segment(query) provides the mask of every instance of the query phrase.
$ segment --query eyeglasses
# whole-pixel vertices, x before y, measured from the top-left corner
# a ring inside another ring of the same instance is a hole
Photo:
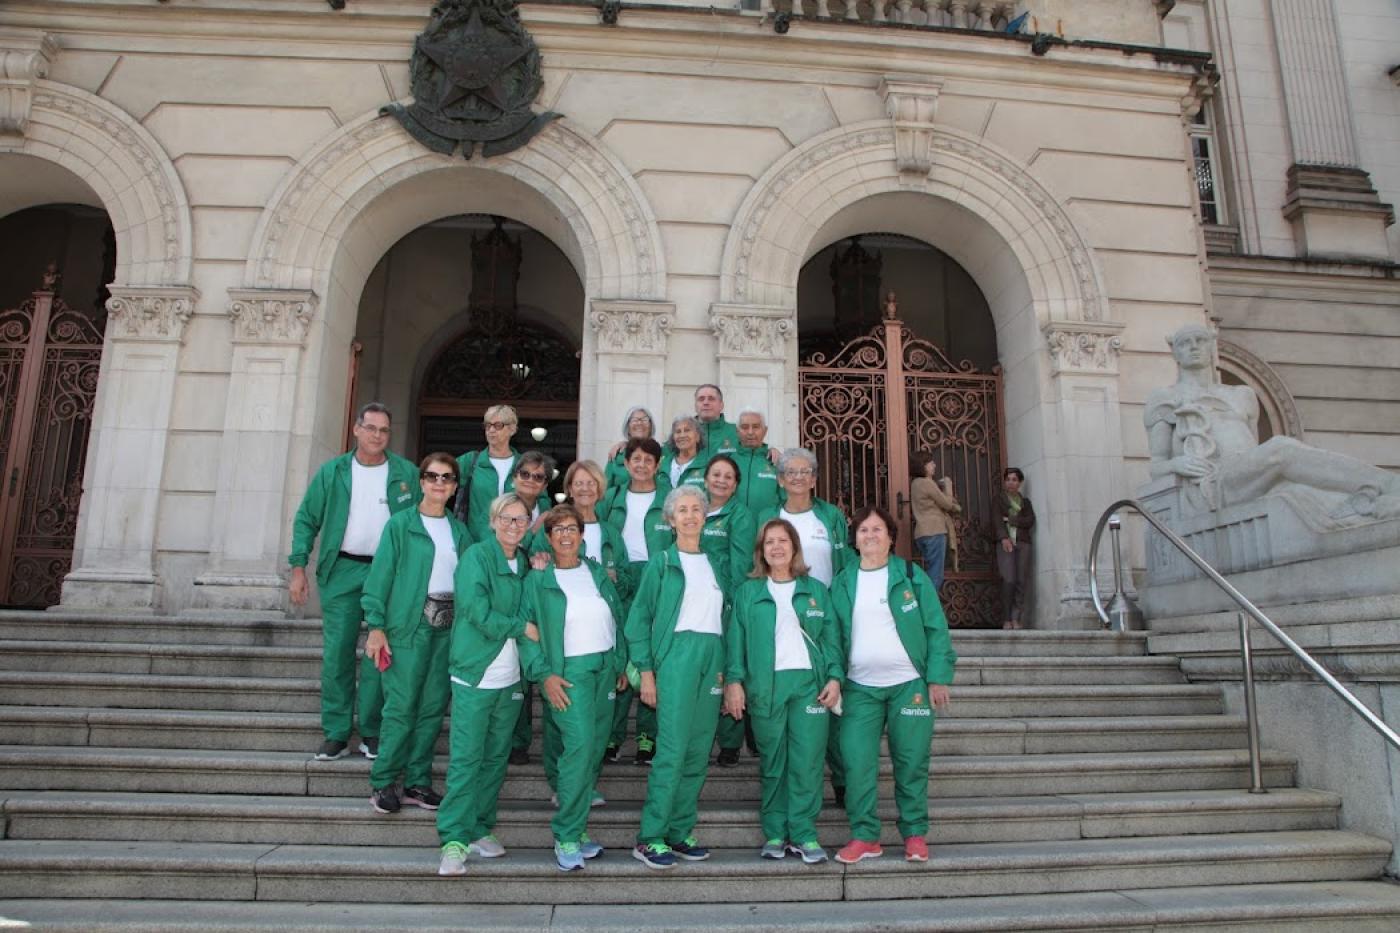
[[[815,471],[811,469],[790,469],[783,471],[785,476],[796,478],[805,478],[815,475]]]
[[[484,422],[484,428],[489,431],[499,431],[511,426],[511,424],[503,421],[494,421],[490,422]]]
[[[428,470],[424,470],[420,472],[420,479],[426,482],[433,483],[457,483],[457,478],[455,474],[448,472],[436,472]]]
[[[510,527],[522,527],[527,525],[530,520],[528,516],[507,516],[503,515],[498,517],[497,521],[502,525]]]
[[[550,534],[556,533],[574,535],[579,534],[581,529],[576,525],[557,525],[552,528]]]
[[[517,479],[527,479],[542,483],[548,479],[547,475],[542,472],[533,472],[523,469],[516,472]]]
[[[370,434],[380,436],[389,436],[391,432],[391,427],[382,427],[361,423],[356,426],[361,430]]]

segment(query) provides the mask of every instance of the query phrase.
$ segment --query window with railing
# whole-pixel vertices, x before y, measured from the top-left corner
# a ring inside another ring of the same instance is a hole
[[[1210,102],[1203,103],[1191,122],[1189,129],[1194,165],[1194,172],[1199,198],[1202,223],[1210,225],[1221,225],[1226,223],[1223,200],[1220,189],[1218,151]]]

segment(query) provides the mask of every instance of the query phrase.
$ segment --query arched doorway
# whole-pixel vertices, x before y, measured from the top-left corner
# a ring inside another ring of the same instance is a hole
[[[798,282],[799,389],[800,443],[816,452],[819,462],[819,494],[850,514],[868,503],[887,508],[900,524],[898,552],[907,558],[912,555],[911,456],[922,451],[933,455],[939,477],[948,477],[964,511],[955,519],[958,546],[951,556],[941,592],[952,625],[966,627],[999,625],[995,560],[990,533],[992,502],[1006,454],[1005,416],[995,327],[985,298],[974,280],[955,260],[921,240],[893,234],[865,233],[842,239],[818,251],[802,268]]]
[[[8,258],[0,273],[0,606],[44,608],[58,604],[62,580],[71,568],[107,319],[106,302],[116,269],[115,235],[104,210],[77,204],[53,204],[21,210],[0,219],[0,254]]]

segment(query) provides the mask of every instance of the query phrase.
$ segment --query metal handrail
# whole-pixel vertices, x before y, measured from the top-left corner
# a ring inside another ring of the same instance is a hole
[[[1252,792],[1263,793],[1257,715],[1255,706],[1252,650],[1249,638],[1248,617],[1257,622],[1394,747],[1400,751],[1400,735],[1377,716],[1312,656],[1267,616],[1181,538],[1135,499],[1120,499],[1107,508],[1097,522],[1091,541],[1088,566],[1090,593],[1095,610],[1105,627],[1111,622],[1101,599],[1097,578],[1099,545],[1106,525],[1120,509],[1129,508],[1140,515],[1240,607],[1239,620],[1245,687],[1245,701],[1250,740]]]

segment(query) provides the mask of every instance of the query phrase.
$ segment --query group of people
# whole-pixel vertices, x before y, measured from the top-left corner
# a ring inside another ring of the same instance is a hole
[[[695,392],[696,411],[675,417],[663,446],[649,411],[632,408],[605,468],[585,459],[571,465],[564,478],[565,503],[553,507],[545,492],[555,467],[548,455],[511,446],[519,421],[509,405],[485,412],[486,448],[461,455],[431,453],[417,466],[387,450],[392,420],[383,405],[369,404],[356,417],[354,450],[321,466],[297,512],[291,555],[290,598],[303,604],[310,592],[305,567],[319,539],[316,573],[323,613],[322,761],[347,755],[356,712],[376,812],[394,813],[406,803],[436,811],[443,875],[464,874],[469,854],[488,859],[506,854],[494,833],[498,797],[509,762],[527,756],[532,734],[530,684],[541,691],[543,763],[557,808],[551,824],[558,868],[576,871],[603,851],[586,833],[590,808],[604,803],[598,781],[604,761],[619,761],[635,706],[635,763],[651,767],[633,857],[657,870],[710,856],[695,833],[698,802],[717,737],[719,766],[736,765],[747,736],[760,757],[762,858],[826,861],[815,827],[827,763],[835,796],[848,814],[852,839],[835,857],[847,863],[881,855],[877,794],[881,740],[887,736],[905,858],[927,860],[928,768],[935,709],[947,707],[956,659],[937,589],[951,526],[916,526],[916,540],[931,572],[893,555],[897,523],[879,507],[862,508],[851,520],[815,494],[817,459],[804,449],[769,450],[765,416],[749,409],[729,423],[719,388],[706,384]],[[432,788],[432,755],[450,701],[450,762],[443,794]],[[958,511],[950,486],[934,483],[931,468],[914,489],[949,514]],[[1006,529],[1028,529],[1029,501],[1005,508]],[[356,645],[362,621],[369,629],[357,676]],[[1014,558],[1029,540],[1012,532],[1007,553]]]

